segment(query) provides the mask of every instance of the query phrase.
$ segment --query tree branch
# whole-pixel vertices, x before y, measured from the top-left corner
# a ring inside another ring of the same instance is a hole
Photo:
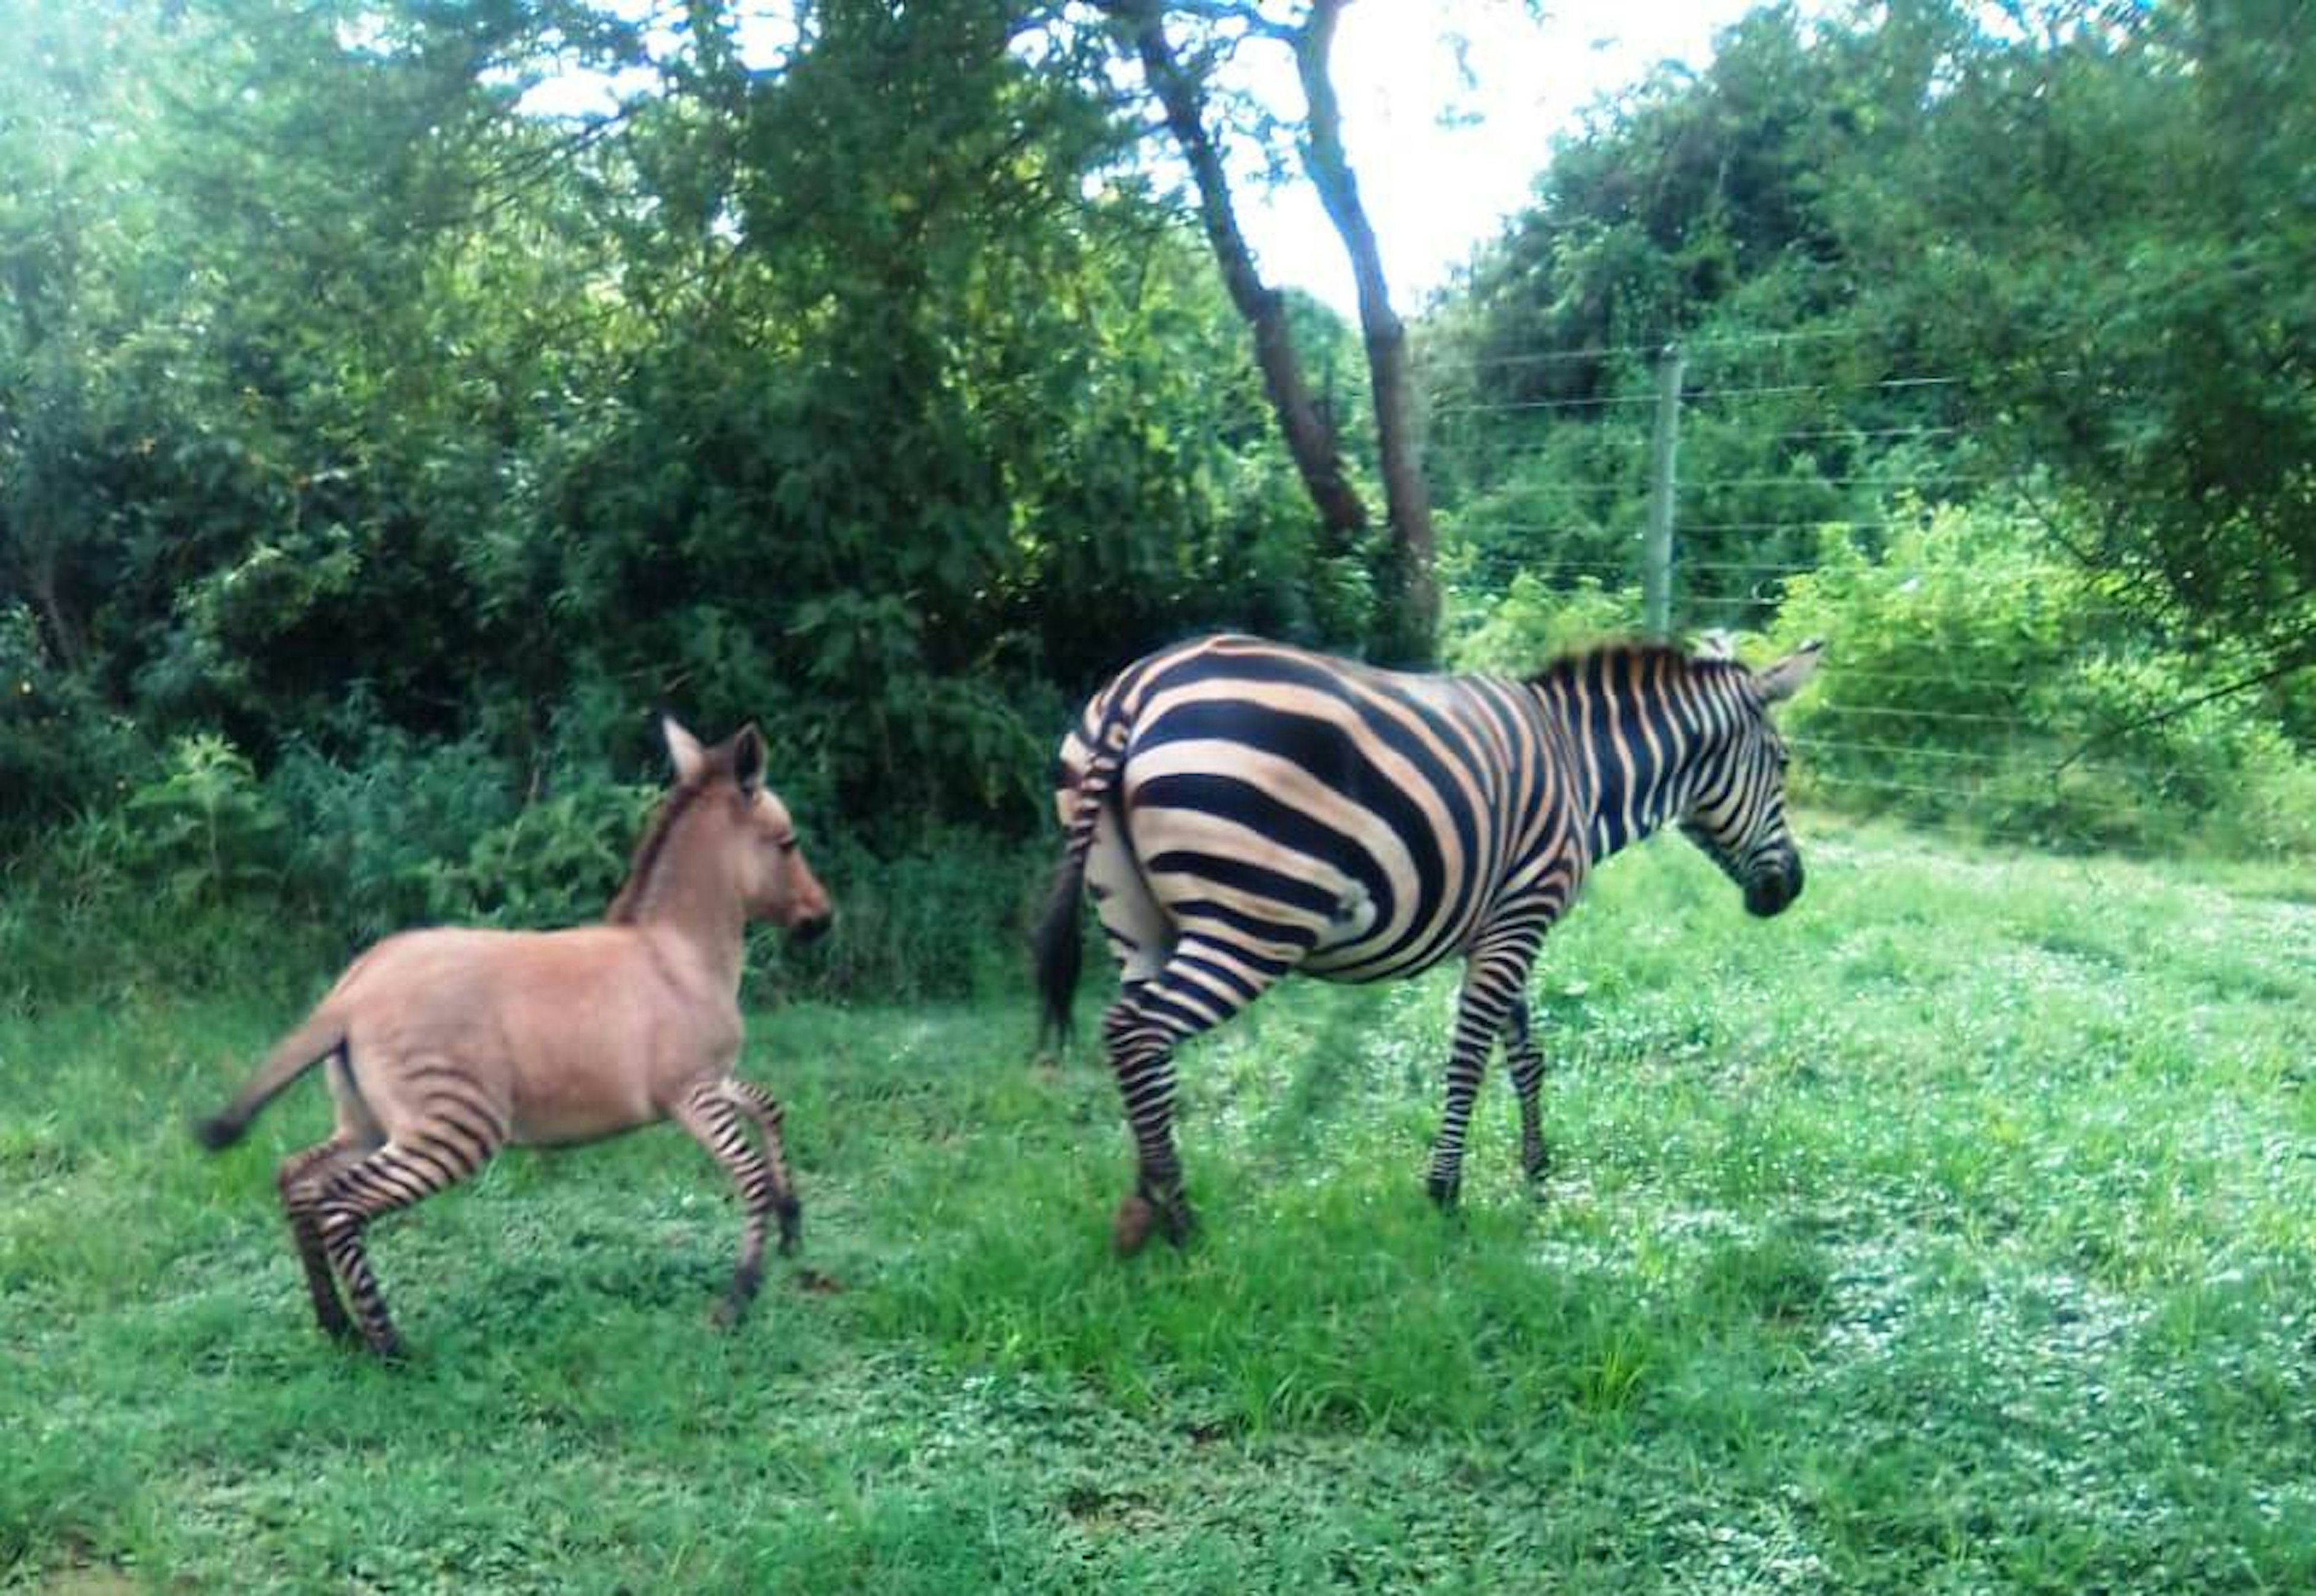
[[[2299,672],[2316,668],[2316,645],[2305,652],[2216,688],[2202,693],[2152,714],[2139,717],[2087,739],[2051,770],[2053,780],[2093,749],[2127,733],[2166,723],[2204,705],[2285,678]]]
[[[1125,27],[1134,42],[1146,80],[1163,110],[1166,123],[1192,173],[1199,197],[1199,217],[1234,305],[1250,326],[1265,387],[1292,457],[1323,524],[1340,541],[1366,528],[1367,510],[1344,471],[1336,437],[1314,403],[1292,341],[1283,295],[1264,282],[1237,221],[1223,160],[1206,126],[1203,95],[1197,81],[1182,66],[1164,31],[1165,7],[1159,0],[1101,0],[1105,11]]]
[[[1303,148],[1306,169],[1351,262],[1369,373],[1389,521],[1395,537],[1399,614],[1386,651],[1405,663],[1429,663],[1440,607],[1433,571],[1435,543],[1427,484],[1424,479],[1405,328],[1391,305],[1378,244],[1342,140],[1341,108],[1328,68],[1343,0],[1314,0],[1306,23],[1294,40],[1295,58],[1306,100],[1307,125]]]

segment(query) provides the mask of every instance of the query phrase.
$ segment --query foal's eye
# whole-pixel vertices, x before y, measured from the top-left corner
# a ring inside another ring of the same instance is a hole
[[[775,846],[782,855],[793,855],[797,851],[798,840],[792,836],[776,839]]]

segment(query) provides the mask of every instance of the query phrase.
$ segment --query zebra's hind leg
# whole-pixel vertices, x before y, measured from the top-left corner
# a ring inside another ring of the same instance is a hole
[[[1521,1001],[1529,970],[1541,936],[1541,930],[1523,927],[1482,942],[1470,955],[1455,1025],[1442,1123],[1431,1158],[1427,1187],[1432,1199],[1443,1210],[1452,1210],[1459,1202],[1462,1162],[1469,1122],[1489,1054],[1505,1029],[1512,1006]]]
[[[1523,998],[1512,1006],[1504,1034],[1507,1062],[1519,1100],[1521,1126],[1521,1156],[1524,1176],[1533,1185],[1542,1181],[1550,1168],[1550,1157],[1541,1130],[1540,1093],[1545,1067],[1543,1058],[1532,1037],[1528,1006]]]
[[[1287,967],[1266,953],[1188,935],[1177,943],[1163,967],[1150,980],[1130,986],[1104,1016],[1104,1041],[1136,1148],[1138,1166],[1136,1186],[1121,1202],[1113,1227],[1113,1246],[1120,1257],[1139,1252],[1154,1225],[1179,1248],[1197,1222],[1183,1191],[1180,1166],[1171,1131],[1176,1086],[1172,1053],[1177,1045],[1224,1022],[1258,997]]]
[[[673,1117],[731,1176],[741,1198],[744,1216],[740,1256],[728,1291],[715,1311],[716,1323],[728,1326],[739,1322],[761,1289],[764,1245],[769,1221],[785,1191],[785,1177],[775,1177],[773,1167],[749,1141],[742,1125],[743,1106],[730,1090],[735,1077],[711,1077],[696,1083],[673,1107]]]
[[[319,1327],[334,1341],[348,1342],[359,1334],[341,1299],[324,1243],[316,1203],[321,1181],[335,1167],[360,1157],[360,1149],[335,1137],[289,1157],[277,1168],[276,1185],[307,1279]]]
[[[500,1144],[495,1126],[492,1141],[477,1143],[477,1130],[469,1126],[459,1138],[421,1137],[392,1141],[333,1170],[320,1181],[316,1206],[321,1239],[330,1263],[346,1290],[358,1326],[371,1352],[387,1362],[403,1361],[406,1351],[389,1317],[363,1243],[364,1231],[374,1219],[414,1203],[471,1175]]]

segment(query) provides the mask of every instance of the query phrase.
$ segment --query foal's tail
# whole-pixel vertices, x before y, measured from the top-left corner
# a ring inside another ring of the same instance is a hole
[[[1072,1030],[1072,1004],[1083,958],[1078,910],[1089,853],[1105,801],[1110,796],[1127,740],[1127,729],[1119,701],[1123,694],[1114,696],[1097,727],[1091,760],[1076,788],[1076,805],[1069,820],[1064,857],[1056,873],[1046,911],[1033,935],[1033,951],[1042,1012],[1040,1035],[1065,1042]]]
[[[343,1017],[326,1006],[317,1010],[272,1050],[262,1067],[227,1106],[214,1116],[196,1122],[192,1132],[203,1147],[216,1152],[237,1141],[260,1111],[275,1096],[321,1060],[343,1049],[347,1031]]]

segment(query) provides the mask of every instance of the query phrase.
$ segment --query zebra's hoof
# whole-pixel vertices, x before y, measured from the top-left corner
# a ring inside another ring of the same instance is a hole
[[[1460,1178],[1451,1179],[1434,1175],[1428,1178],[1427,1189],[1432,1201],[1445,1214],[1453,1214],[1457,1211],[1460,1202]]]
[[[801,1234],[801,1207],[792,1199],[778,1210],[778,1251],[782,1256],[792,1255],[799,1245]]]

